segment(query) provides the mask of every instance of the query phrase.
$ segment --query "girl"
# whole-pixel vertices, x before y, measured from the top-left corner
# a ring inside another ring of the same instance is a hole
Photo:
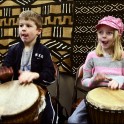
[[[108,87],[113,90],[119,89],[123,89],[124,87],[124,54],[123,49],[121,43],[121,39],[124,27],[121,19],[120,18],[116,18],[112,16],[107,16],[100,20],[96,26],[97,32],[98,44],[95,50],[90,52],[87,57],[85,62],[83,66],[83,78],[81,82],[82,86],[88,87],[88,88],[92,89],[100,86],[104,86]],[[68,122],[69,123],[81,123],[86,124],[88,123],[87,116],[86,108],[84,100],[83,99],[71,116],[69,117]]]

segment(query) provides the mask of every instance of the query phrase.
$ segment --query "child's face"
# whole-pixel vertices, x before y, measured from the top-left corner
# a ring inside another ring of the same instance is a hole
[[[36,41],[37,36],[41,33],[41,29],[38,29],[34,21],[30,20],[19,20],[19,35],[21,39],[25,44],[29,44]]]
[[[104,50],[105,49],[113,49],[114,43],[114,29],[113,28],[106,25],[102,25],[102,27],[101,25],[97,31],[98,41]]]

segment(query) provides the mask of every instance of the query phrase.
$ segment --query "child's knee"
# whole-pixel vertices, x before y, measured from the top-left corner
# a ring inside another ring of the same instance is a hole
[[[68,124],[76,123],[75,122],[75,121],[73,117],[71,115],[68,119],[68,122],[67,120]]]

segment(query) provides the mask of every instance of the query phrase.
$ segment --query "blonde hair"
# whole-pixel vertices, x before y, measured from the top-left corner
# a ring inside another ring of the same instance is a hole
[[[34,21],[37,27],[38,28],[42,28],[42,19],[41,15],[35,12],[30,10],[25,10],[27,11],[23,11],[19,16],[19,20],[23,20],[22,19],[26,20],[30,20]]]
[[[112,56],[113,60],[121,60],[122,58],[122,54],[123,48],[121,42],[121,37],[116,29],[115,31],[114,29],[114,50],[113,48],[114,52]],[[103,56],[103,51],[101,46],[99,42],[98,45],[96,47],[96,54],[99,56]]]

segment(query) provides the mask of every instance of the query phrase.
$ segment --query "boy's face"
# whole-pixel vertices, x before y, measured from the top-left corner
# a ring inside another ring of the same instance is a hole
[[[37,36],[41,33],[41,29],[38,29],[34,21],[30,20],[25,20],[21,19],[23,20],[19,20],[19,35],[22,41],[26,44],[30,44],[36,41]]]

